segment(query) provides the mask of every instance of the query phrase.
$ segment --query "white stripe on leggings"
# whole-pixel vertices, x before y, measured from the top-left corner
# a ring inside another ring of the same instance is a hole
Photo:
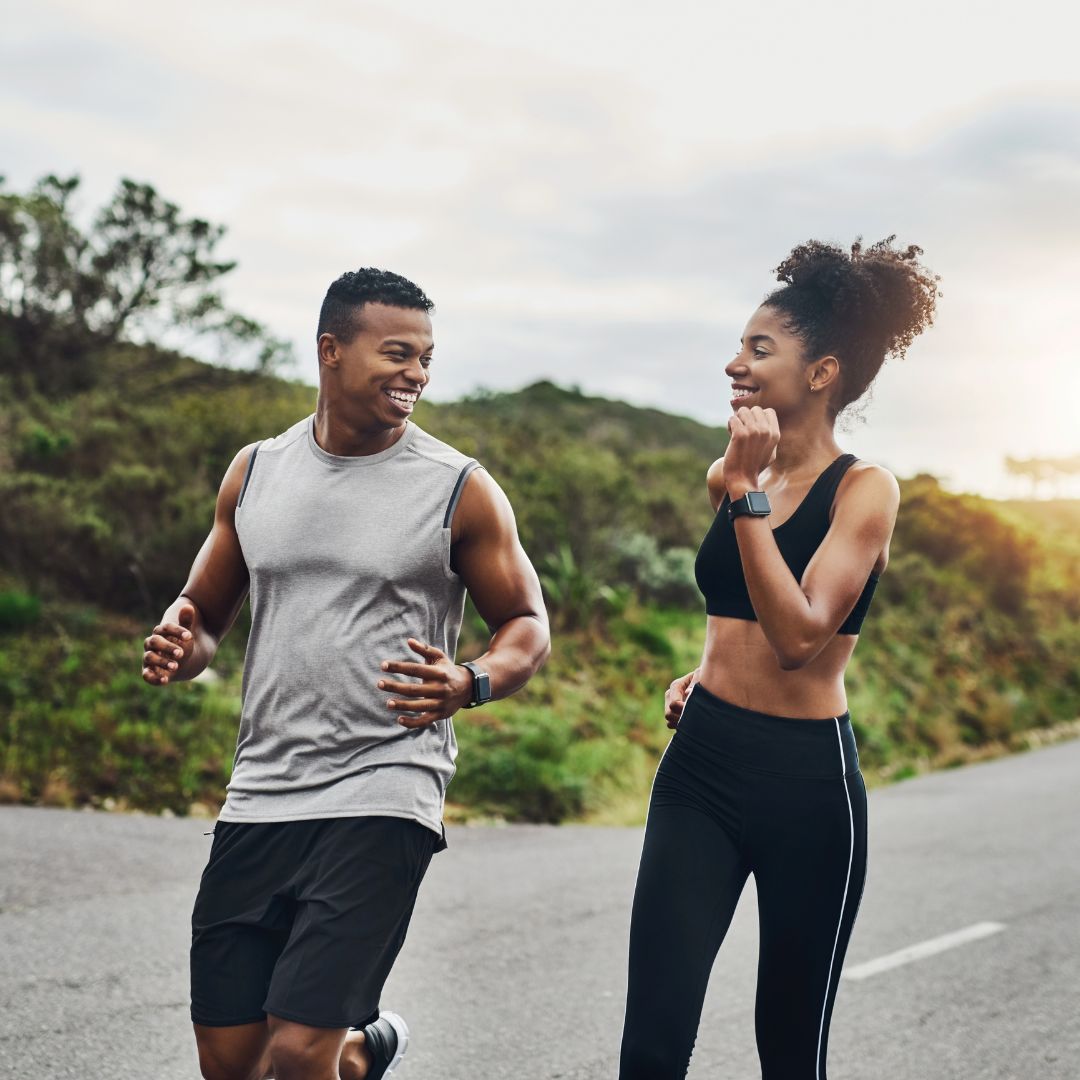
[[[824,1025],[828,1002],[828,998],[846,904],[850,882],[854,845],[854,828],[851,801],[846,780],[846,764],[839,719],[834,717],[840,753],[842,772],[841,780],[844,786],[849,812],[849,859],[838,923],[826,985],[820,1023],[815,1076],[815,1080],[820,1080],[821,1070],[821,1059]]]

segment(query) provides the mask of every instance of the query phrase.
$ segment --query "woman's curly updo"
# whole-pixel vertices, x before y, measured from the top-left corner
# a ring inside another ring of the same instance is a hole
[[[917,261],[923,252],[915,244],[899,250],[892,246],[895,236],[864,248],[859,239],[846,251],[837,245],[814,241],[797,246],[775,271],[783,285],[768,295],[763,303],[786,316],[786,329],[803,339],[807,361],[832,354],[841,364],[839,388],[830,402],[837,413],[860,398],[867,390],[888,356],[903,356],[917,334],[933,323],[940,280]]]

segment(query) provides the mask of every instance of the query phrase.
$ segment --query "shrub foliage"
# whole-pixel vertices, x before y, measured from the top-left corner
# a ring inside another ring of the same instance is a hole
[[[0,194],[0,797],[69,805],[104,802],[178,812],[219,802],[234,748],[245,630],[242,619],[218,656],[215,681],[152,690],[138,677],[141,640],[179,589],[210,524],[219,480],[239,447],[287,428],[315,405],[312,388],[257,371],[219,369],[140,342],[138,315],[171,308],[173,320],[226,317],[212,296],[214,279],[229,268],[209,258],[220,231],[183,217],[155,193],[126,183],[88,233],[75,227],[69,205],[76,183],[50,178],[27,196]],[[461,765],[451,790],[454,812],[541,821],[640,815],[657,755],[666,741],[661,698],[668,681],[696,665],[704,630],[703,606],[693,583],[693,553],[710,520],[704,471],[726,446],[726,430],[540,383],[514,394],[482,393],[453,404],[422,403],[416,417],[421,426],[482,461],[511,497],[525,547],[538,568],[557,633],[551,663],[519,696],[460,718]],[[906,480],[892,557],[850,672],[849,690],[864,766],[899,776],[921,763],[947,764],[1016,746],[1030,729],[1077,718],[1079,701],[1080,517],[1076,502],[1004,504],[948,493],[930,476]],[[142,263],[159,284],[155,305],[129,290]],[[485,628],[471,612],[461,655],[481,649]]]

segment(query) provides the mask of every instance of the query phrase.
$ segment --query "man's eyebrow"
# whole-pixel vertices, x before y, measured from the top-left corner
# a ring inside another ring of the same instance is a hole
[[[380,348],[400,348],[411,352],[415,347],[415,343],[397,339],[386,339],[381,344]],[[434,346],[433,344],[421,350],[422,353],[428,353],[433,350]]]

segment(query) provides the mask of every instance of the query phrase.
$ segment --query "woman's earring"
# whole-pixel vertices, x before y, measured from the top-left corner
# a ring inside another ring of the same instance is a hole
[[[811,392],[815,392],[817,388],[818,387],[811,383],[809,387],[809,388]]]

